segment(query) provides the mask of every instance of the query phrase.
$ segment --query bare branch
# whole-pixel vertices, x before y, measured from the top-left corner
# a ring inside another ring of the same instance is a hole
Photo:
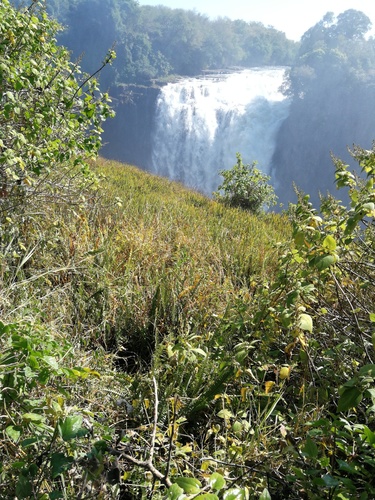
[[[168,468],[166,474],[161,473],[153,464],[153,461],[155,449],[155,445],[157,429],[158,417],[158,407],[159,403],[158,394],[157,383],[155,378],[153,375],[154,395],[154,416],[153,427],[151,437],[149,455],[148,459],[144,461],[139,460],[134,457],[130,455],[125,453],[121,453],[121,456],[127,460],[131,463],[139,467],[146,469],[151,472],[152,475],[168,488],[173,484],[168,477]]]

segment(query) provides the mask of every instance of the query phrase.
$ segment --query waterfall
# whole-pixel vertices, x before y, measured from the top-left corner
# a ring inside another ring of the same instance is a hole
[[[289,112],[289,100],[279,91],[285,72],[285,67],[248,69],[228,74],[185,79],[164,86],[157,100],[154,127],[152,134],[152,156],[150,169],[153,173],[179,181],[188,186],[209,195],[216,190],[221,181],[219,170],[231,168],[236,162],[236,152],[241,153],[244,163],[258,162],[258,168],[267,173],[270,171],[270,163],[274,149],[277,131]]]

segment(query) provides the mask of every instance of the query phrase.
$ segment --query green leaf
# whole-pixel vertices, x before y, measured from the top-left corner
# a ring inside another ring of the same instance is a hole
[[[361,391],[356,387],[345,387],[340,397],[338,404],[338,411],[341,412],[357,406],[361,402],[363,395]]]
[[[375,445],[375,432],[373,432],[366,426],[364,426],[363,433],[367,439],[365,440],[373,446]]]
[[[316,458],[318,455],[318,448],[314,441],[309,437],[307,437],[305,444],[305,445],[302,450],[303,454],[309,458]]]
[[[81,427],[83,419],[81,415],[77,415],[75,416],[67,417],[63,422],[59,423],[59,428],[62,439],[66,441],[73,439],[77,437],[81,437],[87,434],[88,430]]]
[[[33,445],[33,444],[38,442],[38,438],[36,437],[31,437],[33,438],[28,438],[24,440],[20,443],[22,447],[22,448],[26,448]]]
[[[271,496],[268,489],[266,487],[261,494],[259,498],[259,500],[272,500]]]
[[[299,317],[298,325],[302,330],[312,332],[313,327],[313,323],[312,318],[311,316],[305,313],[301,313]]]
[[[227,420],[233,417],[232,411],[231,413],[228,409],[222,409],[224,410],[220,410],[217,415],[220,418],[222,418]]]
[[[36,357],[32,355],[30,355],[28,359],[28,363],[30,367],[34,370],[35,370],[39,369],[39,365],[38,361]]]
[[[49,493],[49,499],[52,500],[56,500],[64,498],[64,493],[61,491],[55,490]]]
[[[21,474],[18,479],[18,481],[16,487],[16,495],[18,499],[30,498],[32,495],[32,485],[30,481],[24,476]]]
[[[10,425],[12,426],[8,426],[5,430],[6,434],[15,442],[17,442],[21,434],[21,430],[22,428],[18,426],[16,426]]]
[[[248,351],[244,349],[242,350],[240,350],[235,353],[235,360],[239,363],[243,363],[243,362],[246,358],[248,354]]]
[[[11,330],[15,325],[9,324],[4,324],[4,323],[0,321],[0,334],[2,335],[10,332]]]
[[[24,414],[23,414],[22,418],[25,423],[33,423],[37,424],[41,423],[45,421],[45,417],[42,415],[34,413],[26,413]]]
[[[209,493],[206,493],[199,495],[193,498],[196,500],[219,500],[219,497],[215,494]]]
[[[56,370],[58,370],[59,367],[57,362],[55,358],[56,357],[50,356],[43,356],[43,360],[51,367]]]
[[[375,378],[375,364],[367,364],[360,368],[359,371],[360,376],[365,376],[370,377],[368,376]]]
[[[329,254],[318,257],[314,260],[314,264],[316,268],[320,271],[322,271],[328,268],[333,265],[336,261],[338,259],[334,256]]]
[[[297,299],[299,298],[300,294],[299,290],[294,290],[290,292],[289,292],[287,296],[286,303],[288,307],[296,302]]]
[[[21,469],[25,468],[26,464],[26,462],[24,461],[15,461],[11,463],[12,467],[12,468],[17,469]]]
[[[179,485],[175,483],[168,489],[167,496],[167,500],[181,500],[187,497],[184,494],[183,490]]]
[[[335,239],[330,235],[327,235],[323,241],[322,246],[331,252],[335,250],[337,248],[337,244]]]
[[[203,356],[203,357],[207,357],[207,353],[202,349],[198,347],[199,348],[190,348],[190,351],[192,351]]]
[[[350,464],[345,461],[338,459],[337,458],[337,462],[339,466],[339,469],[351,474],[360,474],[361,472],[357,470],[354,466]]]
[[[53,453],[51,457],[51,461],[52,475],[53,479],[54,479],[61,474],[62,474],[69,469],[72,465],[74,460],[73,457],[64,455],[63,453]]]
[[[370,388],[365,390],[365,395],[366,397],[370,397],[372,401],[373,407],[374,410],[375,408],[375,388]]]
[[[200,490],[202,485],[201,485],[200,481],[194,478],[180,477],[178,477],[174,479],[175,483],[182,488],[185,493],[190,494],[194,494],[199,493]]]
[[[326,474],[322,476],[323,482],[324,480],[325,485],[331,488],[337,487],[339,485],[339,481],[330,475],[330,474]]]
[[[370,313],[369,316],[370,321],[375,323],[375,313]]]
[[[46,385],[51,375],[50,369],[44,368],[39,372],[37,379],[38,377],[38,381],[43,385]]]
[[[294,236],[294,241],[297,247],[300,247],[305,244],[305,233],[302,231],[298,231]]]
[[[223,500],[245,500],[246,497],[245,490],[238,488],[232,488],[228,490],[223,494]]]
[[[217,491],[220,490],[225,487],[226,483],[226,482],[222,475],[218,473],[214,472],[210,477],[208,483],[212,489]]]

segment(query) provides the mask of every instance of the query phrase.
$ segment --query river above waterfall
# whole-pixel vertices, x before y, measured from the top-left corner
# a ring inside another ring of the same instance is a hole
[[[282,67],[270,67],[248,69],[227,74],[210,75],[205,77],[183,79],[175,83],[170,83],[163,87],[157,99],[151,142],[151,165],[149,169],[154,173],[181,182],[187,186],[209,195],[216,190],[221,181],[219,170],[231,168],[236,162],[236,152],[240,153],[245,163],[256,161],[263,172],[269,173],[277,135],[280,125],[288,115],[290,103],[280,91],[286,69]]]

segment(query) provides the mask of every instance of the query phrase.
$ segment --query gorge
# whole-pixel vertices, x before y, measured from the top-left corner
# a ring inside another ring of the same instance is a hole
[[[203,76],[199,78],[186,78],[163,86],[159,91],[150,88],[128,97],[128,103],[117,101],[117,118],[106,128],[104,155],[108,154],[117,159],[135,164],[151,172],[180,182],[210,196],[220,183],[219,170],[231,168],[236,160],[236,153],[240,152],[245,162],[257,161],[259,168],[269,174],[278,130],[288,114],[290,102],[280,91],[286,67],[265,67]]]
[[[105,124],[103,156],[130,163],[150,172],[182,183],[209,196],[216,190],[221,180],[219,170],[231,168],[235,164],[237,151],[246,163],[257,162],[260,169],[269,174],[281,203],[285,204],[296,199],[293,184],[311,194],[312,201],[317,205],[320,193],[326,194],[334,186],[334,170],[331,158],[331,152],[351,164],[348,148],[355,143],[369,149],[374,136],[375,122],[374,113],[369,113],[369,105],[373,107],[372,88],[360,86],[348,90],[344,88],[319,89],[315,91],[314,99],[288,99],[281,91],[286,67],[261,67],[230,72],[203,75],[199,78],[180,78],[175,82],[160,86],[132,86],[120,87],[113,93],[116,117]]]

